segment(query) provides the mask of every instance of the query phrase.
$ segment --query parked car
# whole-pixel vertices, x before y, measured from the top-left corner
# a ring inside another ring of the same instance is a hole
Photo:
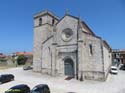
[[[33,69],[32,66],[23,66],[23,70],[29,70]]]
[[[50,93],[50,89],[49,89],[48,85],[44,84],[38,84],[40,85],[36,85],[31,91],[31,93]]]
[[[115,66],[111,66],[111,70],[110,73],[113,74],[118,74],[118,68]]]
[[[19,84],[21,85],[17,85],[10,88],[9,90],[5,91],[5,93],[30,93],[30,89],[28,85],[24,84]]]
[[[119,69],[121,70],[125,70],[125,64],[121,64]]]
[[[0,84],[5,83],[11,81],[15,80],[14,79],[14,75],[10,74],[2,74],[4,75],[0,75]]]

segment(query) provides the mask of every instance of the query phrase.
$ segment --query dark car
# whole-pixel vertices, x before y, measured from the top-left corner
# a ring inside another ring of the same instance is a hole
[[[49,89],[48,85],[44,84],[40,84],[36,86],[31,90],[31,93],[50,93],[50,89]]]
[[[34,69],[30,66],[23,66],[23,70],[29,70]]]
[[[5,93],[30,93],[30,89],[28,85],[24,84],[19,84],[21,85],[17,85],[10,88],[9,90],[5,91]]]
[[[0,84],[5,83],[11,81],[15,80],[14,79],[14,75],[10,74],[2,74],[4,75],[0,75]]]
[[[120,66],[120,70],[125,70],[125,64],[123,64]]]

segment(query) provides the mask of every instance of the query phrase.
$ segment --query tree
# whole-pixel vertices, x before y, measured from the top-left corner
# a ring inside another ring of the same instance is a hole
[[[17,59],[17,64],[20,65],[24,65],[26,63],[27,59],[28,58],[23,55],[19,55]]]

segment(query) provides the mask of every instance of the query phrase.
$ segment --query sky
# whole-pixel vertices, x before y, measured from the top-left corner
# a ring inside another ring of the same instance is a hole
[[[68,10],[71,16],[72,15],[78,17],[80,16],[81,19],[86,22],[86,23],[92,30],[96,35],[102,37],[102,39],[106,40],[113,49],[125,49],[125,4],[125,0],[0,0],[0,52],[7,54],[14,52],[21,51],[32,51],[33,49],[33,35],[34,37],[33,28],[34,23],[33,22],[33,18],[34,14],[44,10],[48,10],[52,12],[58,16],[60,18],[62,18],[65,14],[66,10]]]

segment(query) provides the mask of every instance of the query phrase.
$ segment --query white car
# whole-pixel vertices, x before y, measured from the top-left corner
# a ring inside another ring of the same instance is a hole
[[[111,66],[111,70],[110,73],[113,74],[118,74],[118,68],[115,66]]]

